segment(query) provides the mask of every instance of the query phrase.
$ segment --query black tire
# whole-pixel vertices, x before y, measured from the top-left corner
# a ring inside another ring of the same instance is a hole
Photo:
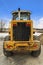
[[[10,36],[6,36],[4,39],[4,41],[9,41],[10,40]]]
[[[39,36],[35,36],[34,34],[33,39],[34,40],[39,40]]]
[[[3,47],[3,52],[5,56],[9,57],[13,55],[13,53],[9,51],[6,51]]]
[[[3,45],[3,52],[5,56],[9,57],[13,55],[14,54],[10,51],[6,51],[6,49],[4,47],[4,42]],[[8,36],[6,36],[4,40],[4,41],[8,41],[10,37]]]
[[[31,54],[33,57],[38,57],[40,55],[41,51],[41,47],[40,46],[39,50],[35,51],[32,51]]]

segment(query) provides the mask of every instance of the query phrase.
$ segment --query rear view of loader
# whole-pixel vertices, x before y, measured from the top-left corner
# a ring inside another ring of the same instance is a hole
[[[20,10],[20,7],[18,10],[12,13],[13,16],[11,22],[10,23],[10,27],[8,33],[9,31],[9,36],[6,36],[3,44],[3,51],[5,56],[11,56],[16,52],[25,52],[23,53],[27,52],[31,52],[31,55],[35,57],[38,57],[40,54],[41,50],[41,46],[40,41],[39,41],[35,39],[32,38],[34,38],[33,34],[34,34],[33,26],[33,22],[30,18],[30,14],[32,14],[28,11],[22,10]]]

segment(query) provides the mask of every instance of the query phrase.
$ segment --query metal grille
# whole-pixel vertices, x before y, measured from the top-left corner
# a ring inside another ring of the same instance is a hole
[[[31,35],[31,27],[30,26],[26,26],[26,23],[22,22],[24,23],[19,22],[21,23],[17,23],[17,26],[13,26],[13,40],[18,41],[28,41]]]

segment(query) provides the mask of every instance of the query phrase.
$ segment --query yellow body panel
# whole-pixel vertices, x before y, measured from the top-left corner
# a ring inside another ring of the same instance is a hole
[[[10,23],[10,28],[9,33],[10,31],[9,35],[11,39],[10,41],[4,41],[4,48],[9,51],[18,51],[16,50],[21,51],[23,50],[28,51],[33,51],[38,50],[40,46],[40,42],[38,41],[33,40],[33,24],[32,20],[12,20]],[[13,27],[12,27],[15,22],[17,25],[17,22],[24,22],[31,23],[31,30],[30,34],[31,32],[31,37],[29,41],[13,41]],[[36,46],[38,47],[34,47],[34,44],[38,45]],[[8,47],[11,46],[10,48],[7,48],[7,46],[8,44]]]
[[[33,40],[33,24],[32,20],[13,20],[9,23],[11,23],[10,30],[11,33],[10,34],[11,40],[13,40],[13,30],[12,32],[13,28],[14,27],[12,27],[15,22],[17,25],[17,22],[24,22],[31,23],[31,33],[30,31],[31,35],[31,40]]]
[[[22,41],[24,42],[20,41],[5,41],[4,44],[4,48],[9,51],[18,51],[16,50],[20,51],[19,50],[21,51],[22,49],[26,51],[32,51],[33,50],[34,51],[39,49],[40,45],[38,44],[41,42],[37,41],[32,41],[34,42],[28,41]],[[37,47],[34,47],[34,43],[37,44]],[[7,45],[11,46],[10,45],[13,47],[7,48]]]

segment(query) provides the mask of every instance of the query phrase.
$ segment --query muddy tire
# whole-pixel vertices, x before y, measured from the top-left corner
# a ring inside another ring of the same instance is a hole
[[[9,57],[13,55],[13,53],[9,51],[7,51],[4,49],[3,48],[3,52],[5,56]]]
[[[39,50],[35,51],[32,51],[31,55],[34,57],[38,57],[40,55],[41,51],[41,47],[40,46]]]
[[[10,40],[10,36],[6,36],[4,39],[4,41],[9,41]]]
[[[34,34],[33,39],[34,40],[39,40],[39,36],[35,36]]]
[[[4,44],[3,42],[3,52],[5,56],[9,57],[13,55],[14,54],[10,51],[6,51],[6,49],[4,47],[5,42]],[[9,41],[10,40],[9,36],[6,36],[4,40],[5,41]]]

